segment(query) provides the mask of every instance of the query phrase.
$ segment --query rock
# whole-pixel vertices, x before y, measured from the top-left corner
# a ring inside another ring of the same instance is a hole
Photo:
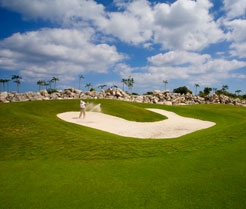
[[[115,92],[115,96],[118,98],[123,96],[120,90],[117,89]]]
[[[165,105],[172,106],[172,102],[170,101],[164,101],[163,104]]]
[[[7,101],[7,99],[6,99],[8,95],[9,94],[5,91],[6,92],[0,92],[0,102],[6,103]]]
[[[227,97],[229,96],[212,94],[205,97],[201,97],[193,95],[189,93],[182,95],[178,93],[170,93],[169,91],[165,91],[161,92],[160,90],[155,90],[152,95],[129,95],[125,92],[118,88],[116,89],[109,88],[106,91],[102,90],[100,92],[92,91],[83,92],[79,90],[72,88],[68,88],[63,91],[59,90],[51,94],[48,94],[47,90],[42,90],[39,92],[26,92],[22,94],[15,92],[0,92],[0,102],[5,102],[3,103],[12,102],[32,101],[39,100],[46,100],[69,99],[95,99],[99,98],[114,99],[136,102],[141,103],[149,103],[169,105],[189,105],[211,103],[218,103],[236,105],[246,106],[246,100],[234,99]]]
[[[75,94],[79,94],[83,92],[80,90],[75,89],[74,92]]]
[[[47,90],[41,90],[40,93],[42,96],[47,97],[50,95],[48,93]]]

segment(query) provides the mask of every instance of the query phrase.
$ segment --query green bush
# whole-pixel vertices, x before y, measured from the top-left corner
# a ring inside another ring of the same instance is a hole
[[[152,94],[154,93],[149,91],[144,94],[146,95],[154,95]]]
[[[53,94],[51,93],[57,92],[57,90],[55,89],[48,88],[50,89],[47,89],[48,94]]]
[[[191,93],[192,95],[192,91],[191,91],[185,86],[181,87],[179,87],[173,90],[174,93],[178,93],[183,94]]]

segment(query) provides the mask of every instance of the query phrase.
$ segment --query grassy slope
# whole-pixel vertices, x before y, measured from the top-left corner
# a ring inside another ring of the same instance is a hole
[[[181,115],[213,121],[218,124],[209,129],[199,131],[176,139],[162,140],[143,140],[123,137],[67,123],[57,118],[55,114],[66,111],[73,111],[78,109],[78,101],[73,100],[69,101],[48,101],[4,104],[0,104],[0,161],[0,196],[1,208],[158,208],[244,208],[246,201],[245,197],[246,191],[246,168],[245,164],[246,156],[246,129],[246,108],[226,105],[202,105],[173,107],[158,105],[131,103],[108,100],[97,100],[102,106],[103,112],[138,121],[156,121],[164,118],[156,114],[144,110],[143,107],[161,108],[174,111]]]

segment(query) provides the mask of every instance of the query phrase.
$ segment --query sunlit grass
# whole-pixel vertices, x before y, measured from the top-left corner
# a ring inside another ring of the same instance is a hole
[[[123,137],[97,130],[65,122],[56,117],[57,113],[69,111],[79,111],[79,100],[62,100],[60,101],[46,101],[0,104],[0,170],[0,198],[1,208],[154,208],[244,208],[246,204],[246,167],[245,163],[246,157],[246,109],[242,107],[225,105],[168,106],[126,102],[114,100],[92,100],[88,102],[101,103],[103,113],[115,115],[129,120],[142,121],[158,121],[166,118],[146,110],[144,108],[158,108],[173,111],[183,116],[192,117],[215,122],[216,126],[203,130],[198,131],[176,139],[169,139],[147,140]]]

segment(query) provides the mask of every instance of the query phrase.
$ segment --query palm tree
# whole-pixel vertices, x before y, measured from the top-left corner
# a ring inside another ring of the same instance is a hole
[[[90,83],[88,83],[84,86],[89,89],[88,90],[88,92],[91,86],[92,88],[92,84]]]
[[[107,86],[108,85],[102,84],[97,87],[100,88],[102,91],[103,88]]]
[[[0,79],[0,83],[2,83],[3,90],[4,92],[4,79]],[[0,93],[2,91],[1,86],[0,84]]]
[[[48,85],[50,90],[51,90],[51,86],[53,82],[52,79],[47,81],[47,87]]]
[[[56,81],[59,81],[59,78],[55,77],[54,76],[51,80],[51,82],[54,82],[54,89],[56,89]]]
[[[50,81],[48,81],[46,82],[45,80],[43,85],[46,86],[46,90],[47,90],[47,86],[50,86]]]
[[[235,92],[238,96],[239,94],[240,93],[242,92],[242,90],[236,90]]]
[[[7,83],[7,87],[7,91],[9,91],[9,83],[8,82],[11,80],[7,79],[0,79],[0,83],[2,83],[3,91],[5,91],[5,83]],[[1,93],[1,89],[0,87],[0,91]]]
[[[124,85],[127,85],[127,79],[123,78],[121,81],[123,84],[123,92],[124,90]]]
[[[17,75],[12,75],[12,80],[14,80],[14,81],[17,85],[17,91],[19,94],[20,90],[20,85],[21,81],[19,81],[23,78],[21,76]]]
[[[130,92],[132,93],[133,83],[134,85],[134,80],[131,76],[127,79],[127,83],[129,91]]]
[[[117,89],[119,87],[115,84],[114,84],[110,87],[113,89]]]
[[[195,84],[195,89],[196,87],[195,94],[196,96],[197,94],[197,89],[199,86],[199,84]]]
[[[165,90],[166,90],[166,86],[168,83],[168,81],[167,80],[163,80],[163,82],[165,86]]]
[[[9,82],[10,80],[9,79],[5,79],[5,81],[7,84],[7,90],[9,93]]]
[[[83,75],[79,75],[79,89],[80,91],[81,81],[83,78],[84,80],[84,76]]]
[[[37,85],[39,85],[39,92],[41,90],[41,86],[44,86],[45,82],[44,80],[39,80],[38,82],[37,80]]]
[[[221,92],[225,92],[228,88],[229,89],[228,85],[223,85],[221,90],[223,91]]]
[[[17,87],[17,91],[19,94],[20,90],[20,82],[21,84],[20,80],[14,80],[15,84],[16,82]]]

